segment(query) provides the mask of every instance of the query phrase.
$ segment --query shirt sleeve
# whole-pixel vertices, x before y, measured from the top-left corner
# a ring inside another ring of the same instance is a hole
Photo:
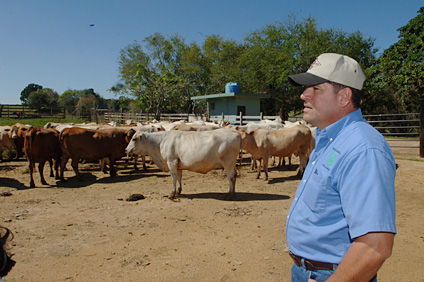
[[[344,168],[339,180],[339,190],[343,212],[345,215],[349,228],[349,235],[353,239],[371,232],[385,232],[396,233],[395,218],[395,189],[394,185],[396,170],[395,162],[392,156],[386,152],[380,149],[368,148],[348,159],[343,166]]]

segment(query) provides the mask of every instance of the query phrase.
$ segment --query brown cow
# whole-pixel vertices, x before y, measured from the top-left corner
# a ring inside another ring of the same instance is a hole
[[[11,132],[10,130],[9,135],[14,141],[15,146],[16,150],[16,158],[18,159],[22,157],[23,157],[24,153],[23,154],[24,144],[24,140],[25,134],[33,127],[30,125],[25,125],[18,123],[17,123],[12,126]]]
[[[59,132],[54,129],[32,128],[25,134],[24,141],[24,149],[26,157],[29,163],[30,181],[30,187],[33,188],[35,187],[33,176],[34,166],[35,168],[35,162],[39,162],[39,171],[41,179],[41,183],[44,185],[48,185],[44,178],[43,173],[44,166],[46,161],[49,161],[50,165],[50,176],[54,178],[53,169],[53,159],[56,173],[56,179],[59,179],[58,169],[60,161],[61,153],[59,139]]]
[[[264,171],[266,176],[265,180],[268,180],[268,161],[270,156],[287,157],[291,156],[293,154],[300,157],[300,162],[298,176],[302,175],[305,167],[306,167],[311,149],[311,141],[312,137],[310,129],[303,125],[297,125],[291,128],[285,128],[277,130],[267,129],[258,129],[248,132],[242,130],[240,131],[243,141],[243,148],[246,152],[251,154],[253,160],[263,160]],[[259,164],[257,178],[260,178],[261,168],[261,161]]]
[[[78,179],[81,180],[81,176],[78,169],[79,160],[83,159],[93,161],[108,158],[110,167],[110,176],[115,176],[116,172],[114,166],[115,162],[124,156],[125,156],[125,149],[128,144],[126,137],[131,134],[134,134],[135,131],[130,129],[119,129],[115,128],[100,130],[96,130],[74,127],[64,129],[60,134],[60,139],[62,151],[61,170],[61,180],[64,181],[63,170],[69,158],[72,159],[71,165],[75,172]]]

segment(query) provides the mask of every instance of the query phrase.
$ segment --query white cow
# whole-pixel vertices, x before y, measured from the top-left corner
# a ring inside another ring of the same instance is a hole
[[[279,129],[284,127],[284,124],[278,121],[270,121],[266,122],[249,122],[247,125],[243,126],[237,126],[236,129],[241,130],[243,130],[247,132],[257,129]]]
[[[4,147],[5,148],[8,148],[9,152],[9,160],[11,157],[11,151],[14,146],[14,142],[13,141],[9,135],[9,131],[10,133],[12,128],[11,126],[0,126],[0,160],[2,160]]]
[[[224,168],[230,183],[229,194],[229,198],[235,197],[236,167],[237,157],[241,147],[242,142],[240,134],[236,130],[228,129],[218,129],[210,131],[181,131],[177,130],[135,134],[126,149],[126,153],[144,154],[148,154],[159,168],[166,172],[170,171],[173,182],[173,190],[169,197],[171,199],[180,194],[182,190],[182,171],[187,170],[200,173],[206,173],[217,168]],[[178,180],[178,190],[175,188]]]

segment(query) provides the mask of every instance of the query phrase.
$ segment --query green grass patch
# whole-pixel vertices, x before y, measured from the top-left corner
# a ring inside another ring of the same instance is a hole
[[[424,162],[424,159],[409,158],[397,158],[395,159],[404,160],[411,161]]]

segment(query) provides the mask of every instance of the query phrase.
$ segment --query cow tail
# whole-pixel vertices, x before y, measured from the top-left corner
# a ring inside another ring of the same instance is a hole
[[[240,134],[239,136],[240,136],[239,140],[240,144],[239,142],[240,147],[239,154],[239,165],[237,169],[236,170],[237,175],[240,177],[241,177],[241,172],[243,156],[243,137],[242,139]]]

